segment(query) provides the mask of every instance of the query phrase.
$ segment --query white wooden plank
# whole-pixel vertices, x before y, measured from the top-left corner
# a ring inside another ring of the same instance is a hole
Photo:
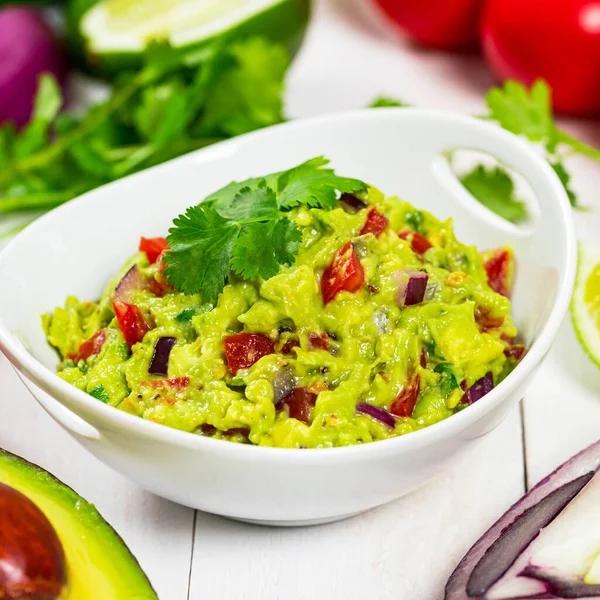
[[[466,550],[523,492],[522,448],[519,416],[517,410],[500,427],[485,438],[477,449],[428,486],[400,500],[345,521],[324,526],[294,529],[276,529],[243,524],[200,513],[197,518],[190,596],[190,600],[359,600],[367,598],[382,600],[430,600],[440,597],[447,577]]]
[[[102,514],[121,535],[139,561],[162,600],[185,600],[187,596],[189,575],[194,511],[159,498],[143,490],[99,462],[80,446],[50,418],[36,402],[18,378],[4,356],[0,353],[0,400],[2,415],[0,422],[0,447],[22,456],[44,467],[96,505]]]

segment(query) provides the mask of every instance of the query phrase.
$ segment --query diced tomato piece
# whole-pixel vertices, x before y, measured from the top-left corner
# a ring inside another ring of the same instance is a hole
[[[324,331],[319,334],[314,334],[312,333],[308,335],[309,342],[314,349],[319,349],[329,351],[329,347],[330,348],[328,335]]]
[[[475,312],[475,319],[480,328],[483,333],[491,329],[494,329],[502,326],[504,322],[504,317],[499,317],[495,318],[491,317],[489,311],[481,307],[476,307]]]
[[[265,335],[258,333],[241,333],[231,335],[224,337],[224,348],[229,371],[234,376],[239,370],[248,368],[264,356],[274,353],[274,344],[272,340]]]
[[[156,260],[157,268],[157,272],[154,279],[149,283],[148,288],[152,293],[158,297],[163,297],[168,292],[173,290],[173,286],[167,282],[167,278],[164,274],[167,265],[163,258],[168,251],[166,247],[158,256]]]
[[[399,237],[410,242],[412,250],[417,254],[422,255],[433,246],[426,237],[421,234],[410,229],[404,229],[398,233]]]
[[[345,246],[336,253],[331,263],[325,270],[321,279],[321,288],[323,300],[325,304],[331,301],[339,292],[343,291],[356,292],[365,284],[365,277],[364,270],[360,261],[354,250],[352,243],[348,242]]]
[[[411,417],[417,403],[420,391],[420,377],[417,375],[408,387],[404,388],[398,395],[391,405],[390,412],[396,416],[401,417]]]
[[[296,388],[281,401],[280,405],[286,405],[290,416],[306,424],[310,424],[310,412],[316,401],[317,395],[309,390],[310,389],[299,387],[301,388]]]
[[[105,330],[101,329],[95,333],[92,337],[80,344],[78,352],[76,355],[72,354],[67,357],[71,359],[75,362],[79,362],[81,360],[86,360],[91,356],[99,354],[105,342],[106,338]]]
[[[377,238],[382,234],[389,224],[389,220],[375,208],[372,208],[368,213],[365,224],[361,230],[360,235],[371,233]]]
[[[164,237],[148,238],[141,237],[139,246],[139,250],[146,253],[149,262],[153,264],[156,262],[159,256],[167,247],[167,241]]]
[[[522,359],[526,352],[526,347],[520,344],[512,345],[504,350],[504,353],[507,358],[513,358],[518,361]]]
[[[512,251],[508,248],[500,248],[483,253],[483,265],[486,271],[489,285],[492,289],[498,293],[508,297],[512,284],[514,269],[514,263]]]
[[[300,347],[300,342],[299,344],[298,340],[290,339],[284,344],[281,350],[282,354],[291,354],[293,353],[293,349],[297,347]]]
[[[179,391],[188,387],[189,385],[189,377],[186,376],[182,377],[177,377],[168,379],[150,380],[141,381],[139,386],[146,387],[150,387],[154,388],[158,390],[163,390],[174,389]]]
[[[141,342],[147,332],[151,329],[138,306],[129,304],[123,302],[113,301],[113,307],[118,323],[126,342],[130,348],[135,344]]]

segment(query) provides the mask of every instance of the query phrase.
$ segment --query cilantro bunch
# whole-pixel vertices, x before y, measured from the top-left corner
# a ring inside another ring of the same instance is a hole
[[[295,222],[288,215],[289,211],[301,205],[329,210],[335,208],[339,194],[366,191],[366,184],[356,179],[341,177],[325,166],[330,162],[323,157],[317,157],[289,170],[230,184],[211,195],[201,204],[188,208],[186,212],[175,219],[167,237],[170,249],[164,258],[167,265],[165,274],[174,288],[187,294],[202,293],[205,301],[214,302],[232,271],[244,279],[262,278],[267,279],[277,274],[281,265],[293,265],[303,236]]]
[[[51,209],[88,190],[214,142],[283,121],[282,98],[284,78],[290,59],[283,46],[255,38],[221,47],[217,46],[193,51],[183,55],[174,53],[170,48],[158,45],[149,50],[146,66],[138,72],[126,74],[115,86],[109,98],[82,114],[59,113],[62,103],[60,88],[49,74],[41,77],[32,121],[19,133],[9,124],[0,127],[0,214]]]

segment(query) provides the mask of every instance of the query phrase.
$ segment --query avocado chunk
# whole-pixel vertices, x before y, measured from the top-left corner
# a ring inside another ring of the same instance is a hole
[[[146,0],[142,3],[129,0],[71,0],[67,9],[67,23],[68,37],[73,53],[88,70],[110,79],[124,70],[140,68],[149,44],[168,43],[175,51],[186,52],[213,43],[223,44],[251,37],[260,37],[283,44],[293,57],[300,47],[310,15],[310,0],[193,0],[171,0],[167,3],[154,0]]]
[[[82,600],[103,598],[101,600],[157,600],[157,595],[137,561],[118,534],[102,517],[95,507],[70,488],[40,467],[0,449],[0,598],[43,598],[49,600]]]

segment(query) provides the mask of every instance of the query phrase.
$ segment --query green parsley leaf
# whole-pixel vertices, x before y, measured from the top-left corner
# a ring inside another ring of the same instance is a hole
[[[278,178],[278,204],[281,209],[291,209],[301,204],[330,210],[336,207],[337,193],[354,193],[366,191],[366,185],[358,179],[349,178],[337,176],[332,169],[323,168],[329,164],[329,160],[323,157],[317,157],[280,174]]]
[[[104,403],[108,403],[110,400],[110,398],[102,384],[99,384],[92,389],[88,394]]]
[[[515,223],[523,221],[527,216],[527,211],[525,203],[516,197],[514,183],[509,173],[504,169],[498,166],[488,168],[483,165],[478,165],[471,171],[460,177],[460,181],[471,194],[482,204],[495,213],[509,221]]]
[[[224,219],[212,206],[200,205],[188,208],[185,214],[173,219],[174,227],[169,230],[168,240],[171,251],[164,257],[167,264],[165,272],[169,282],[178,290],[190,295],[201,290],[206,301],[213,302],[222,290],[231,270],[232,249],[234,240],[238,237],[241,227],[237,222]]]
[[[571,187],[571,176],[566,170],[563,163],[557,160],[557,161],[549,163],[559,178],[565,189],[569,198],[570,203],[573,207],[577,207],[578,203],[577,196]]]
[[[277,274],[281,264],[288,265],[293,264],[302,239],[302,235],[295,222],[285,217],[263,223],[253,223],[244,228],[234,245],[233,254],[232,269],[243,278],[250,279],[257,277],[267,279]]]
[[[216,203],[214,207],[220,215],[228,219],[241,221],[251,219],[272,219],[278,216],[277,202],[275,192],[265,184],[263,179],[260,187],[252,188],[247,186],[240,189],[229,203]]]
[[[552,114],[550,90],[547,84],[542,80],[537,80],[529,90],[521,83],[514,81],[507,81],[503,88],[492,88],[487,94],[485,99],[490,112],[490,118],[494,119],[505,129],[518,135],[524,135],[532,142],[543,142],[551,147],[555,145],[557,136]]]
[[[374,108],[397,107],[406,107],[411,105],[397,99],[385,96],[381,96],[372,101],[368,107],[369,108]]]

